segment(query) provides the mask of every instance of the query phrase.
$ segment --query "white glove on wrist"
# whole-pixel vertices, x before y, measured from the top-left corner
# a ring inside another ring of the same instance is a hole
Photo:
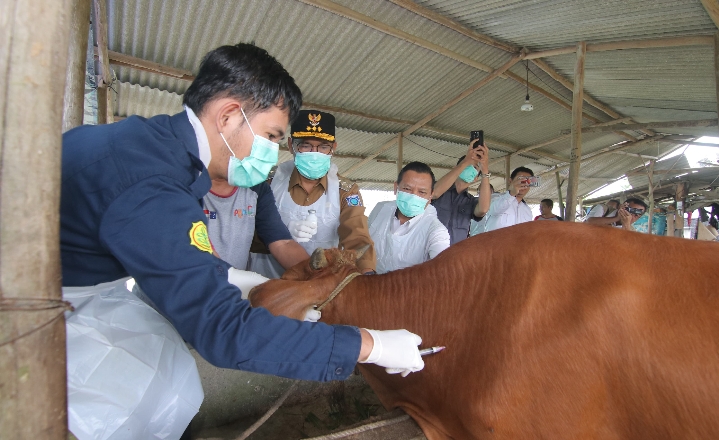
[[[234,268],[228,268],[228,282],[238,287],[241,291],[241,295],[242,299],[247,299],[249,293],[252,288],[269,280],[269,279],[257,273],[249,271],[241,270]]]
[[[288,227],[290,233],[295,241],[299,243],[308,242],[311,237],[317,233],[317,227],[316,223],[302,220],[293,220],[289,222]]]
[[[321,312],[317,310],[313,309],[309,309],[306,313],[305,318],[304,316],[304,321],[313,322],[318,322],[321,317]]]
[[[374,345],[368,359],[360,363],[372,363],[384,367],[387,373],[392,374],[401,373],[402,377],[406,377],[409,373],[419,371],[423,369],[424,363],[419,352],[418,346],[422,343],[421,337],[406,330],[395,330],[381,331],[365,329],[372,337],[374,341]]]

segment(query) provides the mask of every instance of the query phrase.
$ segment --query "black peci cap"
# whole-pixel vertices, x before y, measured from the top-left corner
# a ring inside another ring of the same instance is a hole
[[[306,138],[316,138],[333,142],[335,141],[335,118],[332,114],[315,110],[301,110],[291,127],[291,136],[293,139]]]

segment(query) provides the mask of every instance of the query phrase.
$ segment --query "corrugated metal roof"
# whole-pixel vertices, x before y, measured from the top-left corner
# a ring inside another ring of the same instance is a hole
[[[698,0],[600,0],[501,0],[478,1],[470,0],[415,0],[415,2],[442,14],[482,33],[532,50],[543,50],[572,45],[580,41],[601,42],[687,35],[710,34],[716,32],[716,27]]]
[[[250,0],[227,2],[140,0],[108,1],[109,49],[150,61],[196,72],[204,54],[219,45],[253,41],[273,54],[297,80],[306,101],[372,115],[375,119],[337,112],[339,152],[352,156],[371,154],[411,124],[383,120],[418,121],[484,78],[487,73],[425,48],[316,7],[292,0]],[[483,33],[520,47],[538,50],[573,45],[578,41],[598,42],[714,33],[716,29],[698,0],[613,0],[605,3],[582,0],[501,1],[420,0],[416,2]],[[715,118],[716,108],[712,47],[704,46],[587,53],[585,88],[589,94],[621,113],[641,121]],[[551,139],[570,127],[571,112],[533,90],[529,92],[535,110],[529,113],[519,111],[526,92],[524,85],[510,79],[495,79],[428,123],[433,127],[457,134],[483,128],[487,137],[504,143],[503,151],[526,147]],[[496,69],[510,59],[509,53],[480,43],[385,0],[334,0],[337,4]],[[124,67],[113,66],[120,81],[115,109],[117,115],[173,113],[181,109],[181,97],[189,82]],[[404,140],[404,160],[421,160],[434,165],[451,166],[467,151],[466,139],[421,128]],[[397,147],[393,147],[347,176],[362,182],[361,187],[389,189],[389,184],[396,176],[396,167]],[[616,178],[638,163],[639,159],[611,153],[582,164],[582,175]],[[530,62],[530,82],[571,105],[572,93]],[[626,140],[610,132],[583,135],[583,154],[588,154]],[[512,168],[526,164],[538,173],[557,162],[530,153],[512,157]],[[574,54],[545,59],[569,80],[573,80]],[[569,157],[569,138],[536,150],[562,158]],[[556,181],[546,178],[541,187],[533,190],[531,198],[556,197]],[[603,185],[597,177],[580,181],[580,195]],[[610,119],[606,114],[585,103],[584,111],[601,122]],[[336,158],[341,173],[359,162],[361,158]],[[525,65],[518,62],[509,70],[524,79]],[[699,134],[706,130],[661,130],[668,133]],[[504,173],[504,163],[500,161],[490,167],[493,173]],[[659,153],[673,147],[666,144],[653,149]],[[631,152],[652,150],[646,144]],[[505,154],[495,148],[492,159]],[[501,177],[492,180],[502,187]],[[447,170],[436,169],[438,177]]]

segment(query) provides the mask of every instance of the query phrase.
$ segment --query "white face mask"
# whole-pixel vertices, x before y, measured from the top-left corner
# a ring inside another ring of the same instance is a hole
[[[272,168],[278,161],[279,144],[273,142],[265,138],[255,134],[247,118],[243,109],[241,108],[242,113],[253,135],[253,141],[250,155],[241,160],[237,158],[222,133],[220,135],[233,156],[230,159],[228,166],[228,181],[231,185],[246,188],[254,186],[266,180]]]

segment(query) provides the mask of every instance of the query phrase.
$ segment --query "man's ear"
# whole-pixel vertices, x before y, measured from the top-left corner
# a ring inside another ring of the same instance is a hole
[[[333,141],[331,153],[333,156],[337,148],[337,142],[335,141],[334,143]]]
[[[242,103],[233,99],[227,101],[219,107],[216,114],[215,121],[218,132],[223,133],[230,131],[237,127],[241,126],[245,122],[242,113]],[[240,120],[237,122],[238,116]]]
[[[398,187],[398,185],[396,181],[394,184],[394,194],[397,195]]]

